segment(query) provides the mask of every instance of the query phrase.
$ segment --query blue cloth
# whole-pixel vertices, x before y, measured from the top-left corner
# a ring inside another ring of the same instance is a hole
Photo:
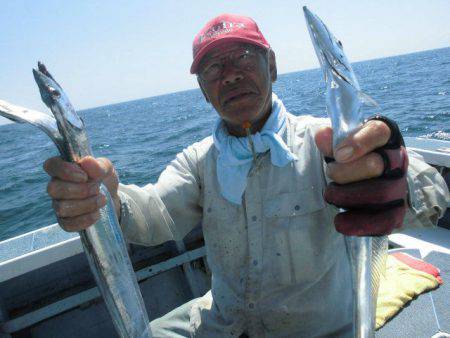
[[[217,174],[222,196],[229,201],[235,204],[241,205],[242,201],[242,196],[245,190],[247,182],[247,176],[252,166],[253,156],[248,137],[236,137],[229,134],[223,120],[219,119],[215,126],[213,134],[214,144],[219,153],[217,160]],[[251,135],[256,153],[263,153],[269,150],[272,164],[279,167],[283,167],[296,158],[283,141],[282,136],[286,128],[286,110],[281,100],[272,92],[272,111],[261,131]]]

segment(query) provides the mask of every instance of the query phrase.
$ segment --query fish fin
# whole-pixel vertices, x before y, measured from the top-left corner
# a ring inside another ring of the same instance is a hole
[[[379,107],[379,105],[372,97],[365,93],[361,91],[358,91],[358,97],[362,103],[368,106],[373,107]]]

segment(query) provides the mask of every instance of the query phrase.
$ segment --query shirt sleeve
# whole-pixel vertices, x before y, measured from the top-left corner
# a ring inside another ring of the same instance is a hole
[[[119,184],[119,194],[121,201],[121,226],[127,240],[133,243],[150,246],[157,245],[169,240],[180,240],[191,230],[200,224],[202,212],[200,200],[201,189],[197,156],[197,151],[194,145],[187,148],[172,161],[161,174],[156,184],[149,184],[143,187]]]
[[[409,206],[403,222],[403,227],[431,226],[436,225],[439,218],[443,216],[450,202],[450,197],[448,188],[445,181],[436,169],[425,163],[422,156],[413,151],[408,150],[409,161],[408,174],[407,178],[409,194],[408,198]]]

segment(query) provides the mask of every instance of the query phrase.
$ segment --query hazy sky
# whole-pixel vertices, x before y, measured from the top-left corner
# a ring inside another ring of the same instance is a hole
[[[351,62],[450,46],[450,2],[446,0],[408,0],[290,1],[170,1],[131,0],[123,1],[100,1],[18,0],[13,1],[2,1],[0,15],[0,99],[39,110],[46,110],[40,99],[31,71],[37,60],[42,60],[67,92],[76,109],[80,109],[152,96],[196,87],[195,77],[189,74],[191,59],[191,44],[195,34],[211,17],[225,12],[248,15],[254,18],[276,53],[279,73],[283,73],[319,67],[306,28],[301,6],[306,5],[322,18],[336,37],[344,43],[347,55]]]

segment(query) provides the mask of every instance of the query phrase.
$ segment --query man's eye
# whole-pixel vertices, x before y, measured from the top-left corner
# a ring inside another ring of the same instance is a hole
[[[218,63],[211,63],[213,64],[209,64],[204,68],[203,73],[206,74],[214,74],[220,71],[221,67],[222,66]]]
[[[245,60],[249,58],[251,56],[249,51],[245,51],[241,53],[238,58],[240,60]]]
[[[238,65],[246,66],[251,64],[253,63],[255,59],[255,55],[252,52],[248,51],[244,51],[238,55],[237,60]]]

